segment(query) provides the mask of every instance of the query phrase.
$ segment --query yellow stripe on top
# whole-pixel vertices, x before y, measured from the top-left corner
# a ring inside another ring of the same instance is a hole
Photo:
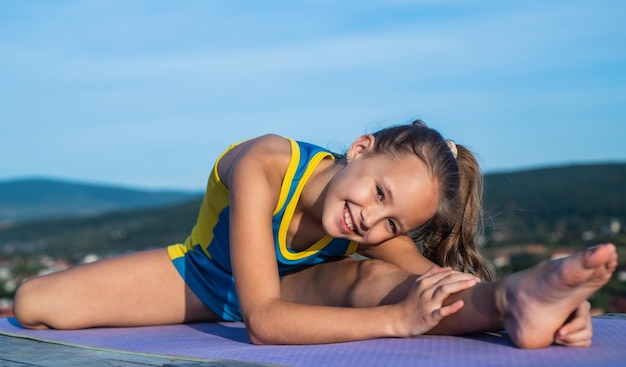
[[[292,197],[285,210],[278,233],[279,248],[283,257],[288,260],[299,260],[313,255],[326,246],[333,239],[327,234],[307,249],[300,252],[291,252],[287,247],[287,241],[286,241],[289,224],[292,219],[302,191],[305,185],[315,169],[323,159],[331,157],[333,156],[327,152],[319,152],[314,155],[301,178]]]
[[[188,251],[193,251],[195,245],[199,245],[209,259],[213,259],[211,255],[207,250],[213,238],[213,232],[212,230],[218,221],[218,216],[224,208],[229,207],[229,191],[220,178],[218,172],[218,164],[224,155],[238,144],[233,144],[221,154],[216,161],[208,181],[206,193],[211,195],[205,194],[199,213],[197,221],[190,234],[185,241],[184,245],[173,245],[168,247],[168,253],[171,259],[175,259],[184,256]]]
[[[350,243],[344,255],[349,256],[355,254],[358,248],[358,243],[354,241],[350,241]]]
[[[287,139],[290,143],[291,147],[291,158],[283,180],[283,182],[292,182],[297,170],[300,159],[300,149],[296,141],[292,139]],[[276,215],[284,205],[289,193],[290,185],[282,185],[277,205],[272,215]]]
[[[320,162],[326,158],[335,159],[329,152],[319,151],[309,161],[290,199],[289,194],[291,185],[298,170],[302,154],[298,143],[294,140],[289,139],[292,155],[285,174],[279,196],[277,205],[273,215],[277,215],[284,207],[284,211],[277,234],[278,248],[283,258],[292,261],[301,260],[314,255],[328,245],[333,239],[329,236],[325,236],[305,250],[300,252],[292,252],[287,246],[287,232],[303,189]],[[201,206],[196,224],[183,244],[176,244],[168,247],[168,252],[171,259],[176,259],[184,256],[189,252],[196,250],[200,247],[207,257],[212,260],[214,256],[207,250],[214,238],[214,229],[218,222],[218,215],[229,206],[229,191],[220,178],[218,172],[217,167],[223,156],[238,144],[233,144],[218,157],[212,171],[208,181],[206,193]],[[351,255],[356,251],[358,244],[352,241],[346,250],[345,255]]]

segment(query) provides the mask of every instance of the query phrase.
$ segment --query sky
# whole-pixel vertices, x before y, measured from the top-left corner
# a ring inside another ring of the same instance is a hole
[[[230,144],[269,132],[317,144],[341,153],[359,136],[387,126],[422,119],[445,136],[473,150],[486,173],[585,163],[626,162],[626,2],[620,0],[490,1],[433,0],[347,1],[312,0],[276,1],[128,0],[122,1],[0,0],[0,181],[37,176],[149,189],[202,190],[215,159]]]

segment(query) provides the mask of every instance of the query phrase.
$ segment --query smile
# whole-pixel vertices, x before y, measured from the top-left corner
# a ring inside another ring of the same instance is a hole
[[[351,213],[347,203],[344,207],[343,215],[343,219],[346,226],[349,231],[356,233],[357,233]]]

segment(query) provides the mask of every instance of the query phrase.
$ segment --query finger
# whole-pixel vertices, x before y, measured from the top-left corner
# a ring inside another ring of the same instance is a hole
[[[432,286],[435,287],[439,286],[439,287],[451,284],[467,282],[470,282],[471,286],[472,286],[479,282],[479,279],[472,274],[455,272],[449,272],[447,273],[442,273],[435,276],[431,277]]]
[[[589,331],[583,331],[579,333],[570,334],[562,338],[557,336],[555,339],[555,343],[561,345],[569,347],[587,347],[591,346],[592,342],[592,333]]]
[[[450,279],[451,281],[469,279],[473,279],[479,282],[479,278],[472,274],[455,271],[450,268],[442,268],[434,269],[430,268],[428,272],[417,278],[416,281],[423,281],[428,279],[432,284],[439,282],[443,280]]]
[[[470,274],[462,273],[450,269],[446,270],[438,270],[436,274],[426,275],[417,279],[414,286],[414,290],[424,302],[433,302],[440,305],[444,303],[445,299],[450,295],[475,286],[478,282],[478,278]]]
[[[467,280],[473,280],[480,283],[480,279],[474,275],[473,274],[453,271],[452,271],[443,275],[440,281],[441,282],[448,282]]]
[[[562,346],[569,347],[587,348],[591,346],[592,345],[591,340],[592,339],[587,339],[587,340],[576,342],[570,342],[555,340],[555,343]]]
[[[442,319],[455,313],[459,311],[463,307],[464,303],[461,299],[451,304],[438,309],[434,310],[426,316],[424,318],[425,323],[431,328],[438,324]]]
[[[565,337],[566,335],[576,333],[582,330],[591,329],[590,302],[585,301],[574,311],[567,322],[558,330],[556,335],[561,337]]]
[[[445,299],[451,295],[462,291],[471,288],[477,284],[476,280],[472,279],[466,279],[462,280],[450,282],[436,286],[431,297],[434,302],[439,302],[443,303]]]
[[[567,332],[567,325],[558,331],[555,337],[555,343],[568,346],[581,346],[586,347],[591,345],[591,340],[593,334],[591,320],[582,328],[571,332]]]
[[[427,272],[420,276],[415,280],[415,284],[419,286],[425,287],[429,287],[431,286],[444,277],[454,271],[449,268],[439,268],[431,267]]]
[[[472,285],[478,282],[480,280],[472,274],[462,273],[451,270],[443,271],[427,276],[425,275],[415,280],[416,285],[423,290],[432,289],[449,284],[466,281],[473,282]]]
[[[440,313],[442,317],[446,317],[451,315],[457,312],[462,309],[464,305],[464,301],[462,300],[458,300],[453,303],[444,307],[440,308]]]
[[[424,278],[440,273],[449,271],[453,270],[450,267],[446,267],[432,266],[423,274],[417,279]]]
[[[566,346],[587,347],[591,345],[592,337],[592,333],[590,329],[586,329],[581,331],[577,333],[569,334],[564,337],[557,336],[555,339],[555,343]]]
[[[593,335],[590,313],[590,306],[589,302],[583,302],[572,315],[571,320],[558,330],[555,336],[555,342],[558,344],[568,346],[587,347],[591,345],[592,333]]]
[[[454,276],[450,277],[443,274],[439,274],[415,282],[414,290],[422,299],[434,301],[440,303],[449,295],[474,286],[478,283],[474,277],[462,277]]]

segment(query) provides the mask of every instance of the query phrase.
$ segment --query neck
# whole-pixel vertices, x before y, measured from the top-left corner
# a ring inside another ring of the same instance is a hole
[[[302,215],[321,222],[324,201],[328,184],[332,180],[335,175],[346,163],[342,160],[336,160],[326,159],[321,161],[313,173],[304,187],[301,195],[297,210],[301,211]]]
[[[325,197],[326,187],[343,164],[329,159],[322,161],[311,176],[304,187],[300,197],[291,223],[289,232],[287,237],[289,246],[293,249],[299,251],[306,249],[313,243],[321,238],[327,233],[323,230],[322,219],[323,208]]]

